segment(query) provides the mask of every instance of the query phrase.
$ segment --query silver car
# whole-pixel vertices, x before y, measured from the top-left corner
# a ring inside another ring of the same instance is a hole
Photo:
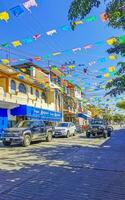
[[[76,132],[76,126],[71,122],[63,122],[59,123],[55,128],[54,131],[54,135],[55,137],[59,137],[63,136],[69,138],[67,137],[74,136],[75,136]]]

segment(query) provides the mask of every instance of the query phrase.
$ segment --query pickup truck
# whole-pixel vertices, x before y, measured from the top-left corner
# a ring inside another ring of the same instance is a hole
[[[103,121],[105,120],[99,119],[94,119],[92,120],[91,120],[89,125],[86,131],[86,136],[88,139],[91,135],[94,136],[103,136],[104,138],[112,136],[111,135],[111,131],[112,133],[113,129],[111,126],[108,126],[107,122]]]
[[[34,141],[47,140],[45,141],[50,142],[52,140],[53,130],[52,128],[45,126],[44,122],[43,121],[35,120],[25,120],[18,123],[17,124],[17,125],[12,128],[8,128],[4,130],[3,141],[3,145],[5,146],[9,146],[13,143],[19,143],[23,146],[25,147],[30,145],[31,143],[32,142]]]

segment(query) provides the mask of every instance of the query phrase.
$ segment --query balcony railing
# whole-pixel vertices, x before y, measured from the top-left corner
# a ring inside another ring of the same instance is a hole
[[[49,109],[54,110],[55,106],[53,101],[51,104],[47,104],[44,99],[38,98],[37,99],[35,95],[25,94],[23,94],[19,92],[12,93],[8,93],[4,92],[3,88],[1,86],[0,89],[0,101],[9,103],[13,103],[19,105],[26,105],[30,106],[37,107],[45,109]]]

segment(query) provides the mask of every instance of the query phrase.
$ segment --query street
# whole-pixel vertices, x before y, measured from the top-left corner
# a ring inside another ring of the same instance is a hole
[[[0,153],[0,200],[20,200],[24,199],[29,200],[51,200],[49,199],[58,200],[56,199],[65,200],[85,200],[89,199],[94,200],[113,200],[118,199],[120,200],[125,199],[125,161],[124,157],[125,145],[125,138],[124,129],[114,131],[111,139],[95,138],[86,139],[83,134],[70,138],[56,138],[50,143],[45,142],[32,144],[30,147],[25,148],[18,146],[14,146],[6,148],[1,146]]]

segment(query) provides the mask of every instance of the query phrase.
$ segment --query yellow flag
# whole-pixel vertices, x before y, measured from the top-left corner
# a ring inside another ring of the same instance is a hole
[[[13,41],[12,44],[15,48],[16,47],[23,45],[22,44],[18,39],[17,41]]]
[[[5,64],[9,64],[10,61],[7,59],[1,59],[2,63]]]
[[[78,25],[83,24],[83,21],[81,20],[73,22],[76,24],[74,25]]]
[[[9,13],[7,12],[1,12],[0,15],[0,20],[3,20],[7,22],[9,19]]]
[[[107,78],[111,75],[108,73],[106,73],[102,75],[106,78]]]
[[[112,60],[116,60],[117,59],[117,55],[113,54],[109,56],[109,59]]]
[[[109,72],[113,72],[117,69],[113,66],[109,67]]]
[[[114,36],[113,38],[111,38],[106,41],[108,45],[112,45],[117,42],[117,40]]]

